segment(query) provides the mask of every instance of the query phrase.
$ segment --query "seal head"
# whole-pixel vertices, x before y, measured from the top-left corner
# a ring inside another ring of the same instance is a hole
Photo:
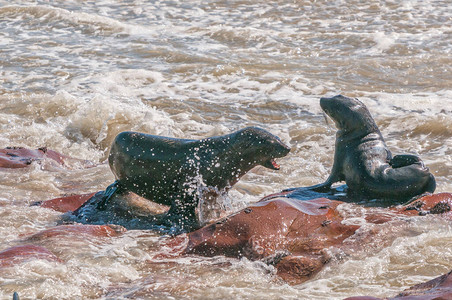
[[[279,170],[281,166],[276,163],[275,158],[285,157],[290,152],[290,148],[283,143],[280,139],[267,131],[257,127],[248,127],[237,132],[237,144],[233,146],[236,148],[237,153],[241,153],[248,158],[248,165],[260,165],[273,170]]]
[[[376,133],[381,136],[381,134],[367,107],[360,101],[358,99],[350,98],[340,95],[330,98],[326,98],[322,97],[320,100],[320,105],[322,109],[335,123],[338,130],[337,136],[352,135],[355,133],[363,134]]]

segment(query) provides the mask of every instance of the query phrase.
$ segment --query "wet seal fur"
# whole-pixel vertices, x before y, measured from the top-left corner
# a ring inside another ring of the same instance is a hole
[[[111,148],[108,160],[112,171],[116,178],[116,182],[107,188],[104,198],[98,205],[98,209],[105,209],[110,198],[117,193],[132,192],[140,196],[157,203],[170,206],[170,210],[165,215],[163,220],[177,223],[183,227],[190,227],[197,222],[195,211],[198,205],[200,188],[211,197],[216,197],[228,190],[246,173],[257,165],[276,170],[280,168],[273,159],[287,155],[291,149],[280,141],[280,139],[263,129],[255,127],[248,127],[227,135],[207,138],[202,140],[180,139],[157,136],[135,132],[122,132],[115,139]]]
[[[336,139],[334,161],[331,173],[326,182],[307,188],[317,192],[329,191],[333,183],[345,180],[348,187],[347,192],[370,199],[378,198],[391,199],[398,201],[406,201],[415,196],[425,193],[433,193],[436,187],[436,182],[434,177],[418,156],[412,155],[397,155],[393,157],[385,142],[381,133],[366,106],[358,99],[345,97],[340,95],[330,98],[320,98],[320,104],[325,113],[333,119],[338,129]]]

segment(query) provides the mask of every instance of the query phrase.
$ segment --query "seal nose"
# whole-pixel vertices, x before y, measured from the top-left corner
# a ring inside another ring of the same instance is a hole
[[[331,102],[332,98],[321,97],[320,100],[320,105],[322,109],[323,110],[325,111],[330,102]]]
[[[332,112],[336,110],[338,106],[346,102],[346,101],[351,99],[340,94],[329,98],[327,97],[321,97],[320,100],[320,105],[322,109],[322,110],[330,116]]]
[[[291,148],[282,142],[280,142],[281,147],[280,151],[281,155],[285,156],[286,155],[290,152]]]

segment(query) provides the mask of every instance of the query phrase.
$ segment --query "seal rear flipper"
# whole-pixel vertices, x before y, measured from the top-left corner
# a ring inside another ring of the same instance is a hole
[[[436,187],[436,182],[434,177],[427,168],[417,163],[398,168],[388,168],[382,169],[379,180],[373,179],[366,182],[366,192],[372,194],[376,197],[382,197],[407,201],[413,197],[427,193],[433,193]]]
[[[107,187],[101,201],[98,203],[97,208],[97,209],[101,210],[105,210],[108,202],[115,193],[119,193],[118,192],[120,189],[120,182],[121,181],[117,180],[115,182]]]
[[[404,155],[397,155],[392,158],[389,162],[389,165],[393,166],[391,167],[393,168],[398,168],[411,165],[414,164],[423,164],[423,163],[419,156],[407,154],[402,154]]]

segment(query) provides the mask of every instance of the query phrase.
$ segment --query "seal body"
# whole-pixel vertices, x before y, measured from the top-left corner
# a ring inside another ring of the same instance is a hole
[[[240,177],[257,165],[261,165],[271,169],[280,169],[274,159],[288,154],[290,148],[281,142],[279,138],[260,128],[254,127],[249,127],[230,134],[198,140],[170,138],[135,132],[122,132],[115,139],[111,148],[108,160],[112,171],[117,179],[113,193],[117,190],[122,191],[130,191],[155,202],[171,206],[169,214],[184,216],[192,220],[198,202],[199,188],[202,187],[219,194],[225,191],[238,181]]]
[[[320,104],[325,113],[333,119],[338,129],[336,138],[333,168],[328,179],[322,184],[311,187],[317,191],[324,191],[330,188],[333,183],[345,180],[349,192],[373,198],[386,198],[406,200],[418,195],[428,192],[433,193],[436,186],[435,178],[424,165],[421,159],[414,155],[398,155],[393,157],[385,142],[383,137],[366,106],[360,100],[339,95],[331,98],[321,98]]]

